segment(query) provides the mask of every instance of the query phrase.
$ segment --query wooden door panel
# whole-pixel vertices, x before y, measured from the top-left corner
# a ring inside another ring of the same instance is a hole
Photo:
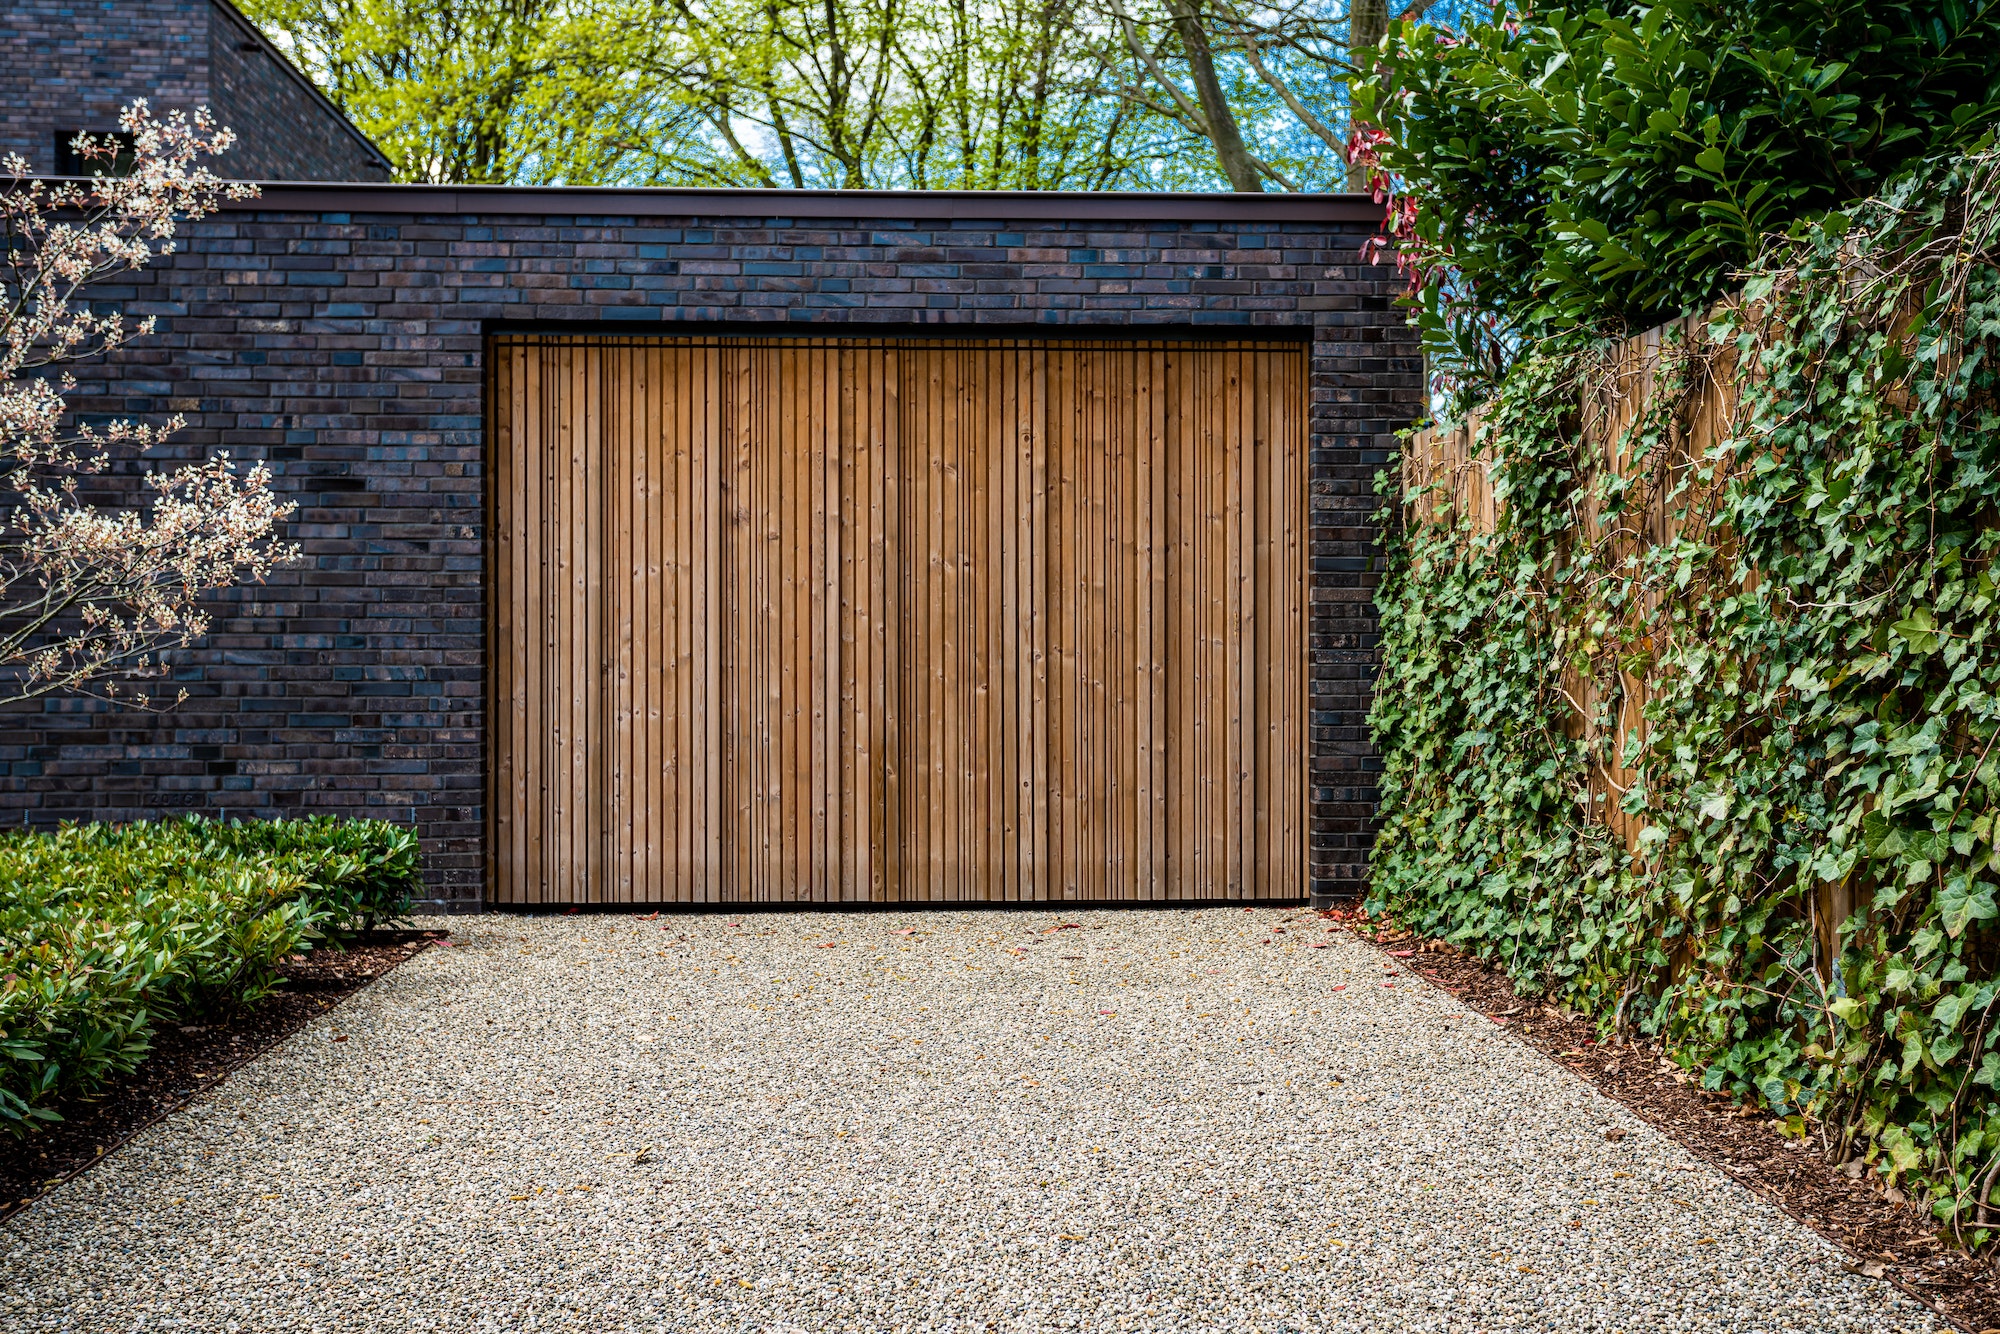
[[[1304,349],[1298,343],[767,338],[643,339],[521,337],[495,339],[492,367],[492,897],[497,903],[636,902],[1294,899],[1304,895]]]

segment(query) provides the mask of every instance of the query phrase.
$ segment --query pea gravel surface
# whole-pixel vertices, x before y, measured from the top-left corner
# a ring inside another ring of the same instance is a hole
[[[1915,1331],[1942,1328],[1926,1310],[1882,1284],[1843,1272],[1839,1253],[1504,1032],[1308,914],[1214,909],[467,919],[451,947],[430,949],[0,1228],[0,1325],[9,1330],[539,1330],[840,1331],[1291,1330]]]

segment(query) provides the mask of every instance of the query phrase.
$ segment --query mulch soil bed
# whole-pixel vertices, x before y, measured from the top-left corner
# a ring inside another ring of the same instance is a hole
[[[1774,1118],[1689,1082],[1687,1074],[1644,1046],[1598,1043],[1595,1023],[1519,995],[1505,975],[1439,941],[1428,941],[1347,909],[1320,914],[1347,927],[1388,956],[1503,1025],[1522,1042],[1541,1050],[1691,1152],[1850,1253],[1849,1271],[1887,1280],[1965,1330],[2000,1334],[2000,1270],[1947,1244],[1929,1212],[1887,1196],[1882,1182],[1870,1176],[1857,1177],[1778,1134]]]
[[[321,948],[281,965],[287,983],[265,1001],[189,1025],[162,1024],[152,1036],[152,1051],[135,1072],[88,1097],[70,1097],[53,1105],[63,1120],[18,1141],[0,1135],[0,1221],[23,1208],[48,1189],[87,1170],[147,1126],[189,1102],[238,1068],[447,933],[443,931],[376,931],[365,934],[344,950]]]

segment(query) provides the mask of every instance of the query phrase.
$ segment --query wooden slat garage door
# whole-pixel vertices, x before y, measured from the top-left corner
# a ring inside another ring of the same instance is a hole
[[[491,892],[497,903],[1214,899],[1304,897],[1305,350],[1297,342],[513,337],[496,339],[492,357]]]

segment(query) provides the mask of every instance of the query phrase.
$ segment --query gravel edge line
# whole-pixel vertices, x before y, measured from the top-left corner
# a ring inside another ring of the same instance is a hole
[[[1372,933],[1354,908],[1319,909],[1318,913],[1364,945],[1489,1018],[1514,1041],[1546,1055],[1688,1151],[1852,1257],[1848,1271],[1885,1281],[1968,1334],[2000,1334],[2000,1274],[1992,1261],[1941,1244],[1927,1214],[1885,1198],[1867,1181],[1849,1178],[1817,1154],[1808,1159],[1821,1178],[1791,1190],[1772,1173],[1748,1171],[1730,1158],[1729,1147],[1762,1141],[1772,1149],[1785,1146],[1768,1115],[1746,1116],[1734,1101],[1660,1072],[1657,1052],[1626,1046],[1598,1045],[1593,1021],[1522,996],[1507,975],[1445,942],[1402,930],[1384,919]],[[1857,1244],[1854,1230],[1841,1231],[1813,1209],[1832,1202],[1849,1218],[1862,1221],[1871,1248]],[[1622,1055],[1640,1053],[1639,1069],[1627,1070]],[[1896,1248],[1929,1250],[1922,1259],[1901,1253]],[[1950,1295],[1934,1291],[1945,1283],[1954,1286]]]
[[[272,1018],[268,1002],[208,1024],[206,1040],[174,1053],[177,1064],[203,1063],[215,1070],[215,1075],[181,1095],[167,1097],[135,1121],[121,1124],[116,1132],[102,1141],[94,1154],[70,1159],[70,1165],[54,1175],[41,1177],[31,1194],[16,1192],[11,1200],[0,1200],[0,1224],[30,1208],[53,1191],[87,1173],[150,1128],[224,1085],[232,1075],[288,1040],[319,1017],[333,1011],[445,937],[450,932],[422,929],[388,934],[413,938],[415,949],[400,943],[375,945],[386,964],[344,988],[319,986],[284,992],[284,1001],[298,1001],[308,996],[331,1001],[323,1008],[295,1007],[295,1012],[275,1016],[276,1022],[266,1029],[251,1028],[254,1040],[232,1050],[227,1038],[243,1032],[242,1021]],[[136,1088],[149,1072],[145,1065],[89,1096],[67,1099],[62,1105],[114,1103],[135,1096]],[[26,1150],[46,1141],[35,1137],[0,1144],[0,1150]],[[58,1123],[42,1134],[56,1134],[65,1123]]]

